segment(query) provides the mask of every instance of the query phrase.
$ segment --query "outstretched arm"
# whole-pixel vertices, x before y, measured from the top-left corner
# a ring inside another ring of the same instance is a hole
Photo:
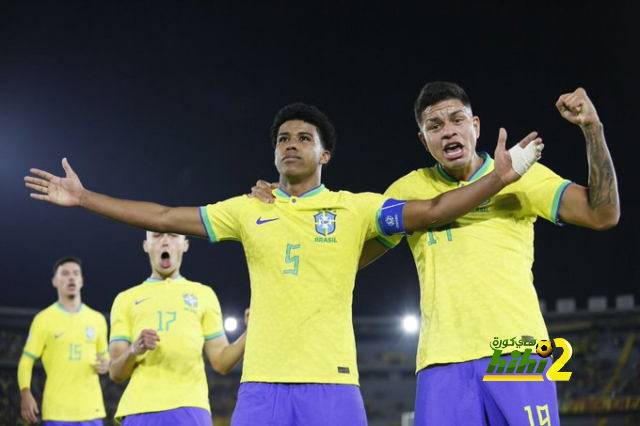
[[[567,121],[580,126],[585,138],[589,168],[588,188],[576,184],[568,186],[563,196],[559,211],[560,219],[564,222],[599,230],[609,229],[617,224],[620,216],[619,196],[616,176],[612,160],[605,139],[603,128],[594,105],[588,97],[584,89],[579,88],[575,91],[561,96],[555,104],[560,113]]]
[[[533,132],[520,141],[518,145],[509,151],[505,149],[507,135],[505,129],[501,128],[495,153],[495,166],[493,171],[476,182],[467,186],[450,191],[430,200],[414,201],[407,201],[403,211],[404,230],[410,233],[440,226],[455,220],[469,212],[496,194],[506,186],[518,180],[539,157],[542,146],[541,139],[537,137],[537,133]],[[518,172],[514,171],[514,167],[518,167]]]
[[[87,190],[83,186],[77,174],[73,170],[65,157],[61,162],[66,175],[61,178],[43,170],[32,168],[30,171],[34,176],[25,176],[25,186],[37,192],[31,194],[31,198],[66,207],[80,207],[97,214],[121,223],[146,230],[166,233],[170,232],[206,238],[206,231],[201,221],[198,207],[169,207],[153,203],[120,199]]]

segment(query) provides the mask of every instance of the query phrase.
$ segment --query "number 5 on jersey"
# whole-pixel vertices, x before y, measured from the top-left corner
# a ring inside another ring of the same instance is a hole
[[[288,269],[283,270],[284,274],[289,274],[298,275],[299,261],[299,255],[294,255],[294,250],[300,249],[300,244],[293,245],[291,244],[287,244],[286,254],[285,259],[285,264],[291,264]]]

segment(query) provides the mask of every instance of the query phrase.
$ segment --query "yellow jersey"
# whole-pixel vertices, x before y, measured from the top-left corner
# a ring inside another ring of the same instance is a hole
[[[35,360],[41,358],[47,376],[42,403],[42,420],[61,421],[87,421],[106,417],[99,377],[95,369],[98,353],[108,358],[107,337],[107,324],[103,315],[83,303],[77,313],[72,313],[56,302],[36,315],[32,323],[23,355]]]
[[[111,329],[110,342],[118,341],[135,342],[143,329],[157,330],[160,340],[156,348],[139,356],[130,379],[119,403],[115,417],[119,420],[127,415],[163,411],[184,407],[199,407],[210,411],[207,382],[203,358],[204,341],[214,339],[224,334],[220,304],[212,288],[179,276],[164,280],[148,278],[144,283],[120,293],[114,301],[111,313]]]
[[[364,242],[382,233],[378,225],[379,210],[387,198],[379,194],[367,193],[333,192],[321,186],[299,197],[290,196],[280,189],[274,191],[275,202],[270,205],[244,195],[201,208],[201,216],[211,242],[229,240],[240,241],[244,248],[250,277],[251,293],[251,323],[248,330],[242,378],[244,382],[358,384],[355,341],[352,320],[352,297],[359,260]]]
[[[407,237],[418,272],[421,292],[421,326],[417,358],[417,371],[430,365],[468,361],[492,355],[491,341],[531,336],[537,340],[548,339],[547,329],[540,311],[538,298],[533,283],[532,267],[534,259],[534,223],[538,216],[558,224],[558,211],[564,190],[571,182],[563,179],[538,162],[518,181],[510,185],[465,216],[443,227],[415,233]],[[487,153],[479,153],[484,159],[484,165],[466,182],[457,181],[448,175],[440,165],[411,172],[391,185],[385,193],[389,197],[407,199],[431,199],[443,193],[475,181],[493,170],[493,161]],[[399,237],[378,240],[388,247],[399,242]]]

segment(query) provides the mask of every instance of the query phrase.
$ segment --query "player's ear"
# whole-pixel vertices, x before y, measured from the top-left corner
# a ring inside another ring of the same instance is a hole
[[[185,239],[183,248],[183,252],[187,252],[189,248],[189,240],[187,239]]]
[[[144,252],[148,253],[149,252],[148,247],[148,243],[146,239],[143,242],[143,248]]]
[[[480,136],[480,121],[479,117],[475,116],[473,118],[473,123],[476,134],[476,138],[477,140]]]
[[[331,154],[330,151],[324,149],[321,155],[320,162],[321,165],[327,165],[331,158]]]
[[[426,139],[424,135],[420,130],[418,133],[418,137],[422,144],[429,153],[429,151],[428,145]]]

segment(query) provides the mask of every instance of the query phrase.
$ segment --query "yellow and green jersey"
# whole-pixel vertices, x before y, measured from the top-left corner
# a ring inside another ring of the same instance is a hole
[[[219,301],[211,288],[179,276],[162,280],[149,278],[144,283],[120,293],[112,305],[110,343],[117,341],[135,342],[143,329],[157,330],[160,339],[156,348],[139,356],[128,384],[121,398],[115,417],[119,419],[128,415],[169,410],[181,407],[199,407],[210,411],[207,382],[204,368],[203,353],[204,342],[224,335]]]
[[[382,233],[378,228],[377,215],[386,198],[379,194],[366,193],[356,194],[344,191],[331,192],[322,185],[300,197],[290,196],[281,190],[273,191],[276,198],[272,205],[244,196],[234,198],[201,208],[201,216],[211,242],[230,240],[242,242],[249,270],[251,289],[251,315],[243,366],[242,382],[358,384],[355,343],[352,321],[352,294],[363,242]]]
[[[77,313],[71,313],[57,302],[36,315],[32,323],[23,356],[34,360],[41,358],[47,376],[42,405],[42,420],[69,421],[86,421],[106,417],[99,377],[95,369],[98,354],[107,357],[107,324],[103,315],[83,304]],[[31,377],[28,373],[28,383]]]
[[[532,336],[537,340],[549,338],[540,310],[538,299],[533,283],[532,267],[534,259],[534,223],[538,216],[558,224],[558,212],[562,195],[570,182],[561,178],[546,167],[537,163],[520,180],[512,184],[465,216],[443,227],[413,234],[407,237],[412,251],[420,280],[422,317],[417,362],[418,371],[430,365],[468,361],[492,355],[490,341]],[[483,166],[466,182],[457,181],[448,175],[440,165],[411,172],[391,185],[385,194],[391,198],[412,199],[431,199],[445,192],[469,184],[493,170],[493,160],[485,153],[479,153],[485,160]],[[400,237],[377,240],[389,247],[400,242]]]

